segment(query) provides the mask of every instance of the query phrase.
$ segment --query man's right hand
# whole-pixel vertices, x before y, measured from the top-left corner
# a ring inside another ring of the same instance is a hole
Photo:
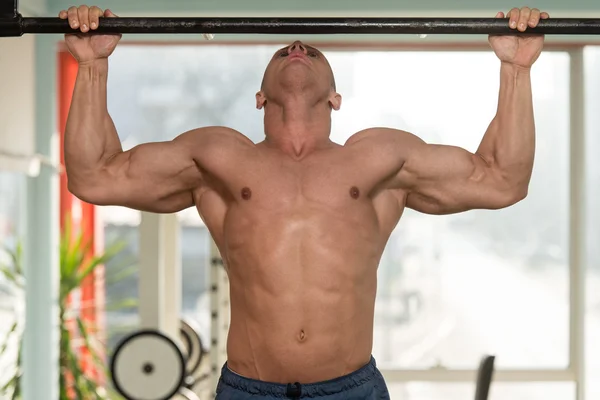
[[[67,11],[62,10],[59,14],[59,18],[64,19],[68,19],[70,26],[74,29],[79,29],[82,34],[69,34],[65,35],[65,39],[68,50],[80,64],[90,63],[102,59],[106,59],[112,54],[122,35],[118,34],[108,34],[104,35],[96,34],[91,35],[87,33],[91,30],[96,30],[100,23],[100,17],[118,17],[109,10],[103,11],[99,8],[95,6],[90,7],[83,5],[79,7],[72,7]]]

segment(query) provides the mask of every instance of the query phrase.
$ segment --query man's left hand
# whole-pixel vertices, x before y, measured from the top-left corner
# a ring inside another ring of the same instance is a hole
[[[501,62],[511,64],[528,69],[533,65],[538,58],[542,50],[544,42],[544,35],[490,35],[489,40],[491,46]],[[527,7],[520,8],[522,9],[514,8],[506,15],[509,19],[509,27],[520,32],[526,32],[527,29],[536,27],[541,19],[545,19],[549,18],[549,14],[536,9],[531,9]],[[499,12],[495,18],[505,18],[504,12]]]

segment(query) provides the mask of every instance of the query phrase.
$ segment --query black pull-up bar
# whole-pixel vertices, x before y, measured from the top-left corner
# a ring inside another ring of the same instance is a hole
[[[217,34],[221,33],[238,34],[522,34],[508,27],[508,19],[482,18],[103,18],[98,29],[93,33],[156,34],[193,34],[208,33]],[[18,15],[17,17],[0,19],[0,36],[20,36],[24,34],[55,34],[80,32],[70,28],[67,21],[57,18],[24,18]],[[542,20],[536,28],[529,29],[523,34],[600,35],[600,19],[580,19],[571,18]]]
[[[508,26],[508,19],[484,18],[103,18],[98,29],[92,33],[168,34],[199,34],[203,33],[218,34],[222,33],[239,34],[521,34]],[[80,32],[69,27],[68,21],[58,18],[23,18],[18,11],[18,0],[0,0],[0,37],[19,36],[26,34],[59,34]],[[527,30],[525,34],[600,35],[600,19],[583,19],[570,18],[541,20],[536,28]]]

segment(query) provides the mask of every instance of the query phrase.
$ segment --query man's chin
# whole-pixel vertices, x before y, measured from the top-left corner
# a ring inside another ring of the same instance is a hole
[[[292,58],[287,60],[286,63],[287,65],[300,64],[306,65],[309,66],[310,64],[310,63],[307,59],[300,57],[294,57]]]
[[[316,85],[314,78],[306,69],[301,67],[302,68],[288,68],[280,77],[279,82],[281,86],[286,87],[311,87]]]
[[[308,70],[310,66],[309,62],[300,58],[296,58],[286,62],[281,71],[283,74],[283,71],[290,69],[303,69]]]
[[[280,81],[280,87],[285,90],[288,91],[300,92],[309,90],[316,86],[312,80],[305,79],[301,79],[301,77],[294,77],[294,79],[285,79]]]

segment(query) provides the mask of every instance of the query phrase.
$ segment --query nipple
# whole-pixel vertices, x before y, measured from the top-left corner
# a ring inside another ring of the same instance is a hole
[[[350,196],[354,199],[358,199],[360,195],[360,193],[359,189],[355,186],[353,186],[350,190]]]
[[[250,189],[248,187],[244,187],[241,192],[241,195],[244,200],[248,200],[250,199],[252,194]]]

